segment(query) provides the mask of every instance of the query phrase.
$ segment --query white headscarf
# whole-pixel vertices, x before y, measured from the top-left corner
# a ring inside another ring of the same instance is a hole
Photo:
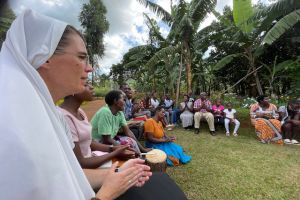
[[[36,200],[47,199],[51,200],[68,199],[76,200],[89,199],[93,197],[94,193],[87,180],[74,154],[71,146],[68,140],[64,123],[61,119],[56,109],[46,85],[36,70],[41,64],[46,62],[49,57],[53,54],[64,31],[66,24],[57,20],[38,14],[30,10],[25,10],[13,23],[7,34],[7,38],[3,44],[0,54],[0,89],[1,93],[0,104],[0,199],[23,200]]]

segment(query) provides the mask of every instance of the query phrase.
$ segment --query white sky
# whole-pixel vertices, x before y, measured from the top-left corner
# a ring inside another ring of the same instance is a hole
[[[105,36],[104,40],[105,50],[105,55],[99,62],[102,73],[108,73],[112,64],[116,64],[120,62],[124,54],[131,48],[138,45],[145,44],[148,38],[148,29],[144,22],[143,12],[144,12],[154,17],[149,10],[145,8],[135,0],[102,0],[107,9],[107,18],[110,24],[109,31]],[[70,24],[80,29],[80,22],[77,20],[83,3],[87,3],[89,0],[10,0],[9,3],[17,15],[25,8],[30,8],[43,14],[57,18]],[[232,7],[232,0],[218,0],[216,10],[221,12],[226,4]],[[168,11],[170,11],[170,0],[158,0],[158,4]],[[215,18],[213,15],[208,15],[207,17],[200,26],[200,28],[208,26]],[[162,27],[161,32],[166,36],[168,31]],[[256,4],[259,0],[252,0],[252,3]],[[268,0],[262,0],[265,2]]]

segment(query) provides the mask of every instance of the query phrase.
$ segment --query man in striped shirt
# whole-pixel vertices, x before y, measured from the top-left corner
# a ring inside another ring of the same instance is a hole
[[[214,117],[212,113],[211,112],[212,107],[211,103],[209,99],[207,99],[207,95],[204,91],[200,94],[200,98],[195,101],[194,104],[194,112],[195,110],[194,120],[195,134],[199,134],[200,122],[203,117],[207,122],[209,126],[210,132],[210,134],[214,136],[216,135],[215,131],[214,122]]]

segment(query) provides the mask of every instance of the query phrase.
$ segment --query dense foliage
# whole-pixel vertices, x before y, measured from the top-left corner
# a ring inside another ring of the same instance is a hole
[[[223,94],[229,92],[233,92],[239,95],[248,96],[254,96],[264,93],[274,96],[285,94],[291,94],[299,97],[300,79],[299,35],[300,31],[299,14],[300,5],[299,1],[289,0],[278,0],[269,5],[262,4],[252,5],[250,0],[244,4],[234,3],[234,11],[229,7],[224,8],[223,13],[219,13],[212,9],[215,5],[215,1],[192,1],[188,3],[180,0],[176,5],[171,5],[172,9],[169,15],[158,5],[150,1],[141,1],[165,21],[171,27],[168,36],[164,38],[161,33],[156,21],[145,14],[145,19],[149,28],[149,39],[148,44],[132,48],[125,54],[121,63],[113,66],[111,74],[115,81],[121,82],[131,79],[136,80],[137,89],[144,91],[155,90],[175,93],[177,88],[184,92],[192,89],[194,93],[205,91]],[[200,30],[198,28],[204,17],[209,12],[213,13],[217,19],[211,25]],[[197,11],[198,15],[192,15],[190,10],[196,9],[197,2],[203,3],[205,9]],[[197,22],[192,20],[192,16],[197,16]],[[189,76],[191,76],[191,85],[189,85]]]

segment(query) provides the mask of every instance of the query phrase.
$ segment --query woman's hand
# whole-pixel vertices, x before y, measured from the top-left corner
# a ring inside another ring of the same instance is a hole
[[[123,170],[120,172],[115,172],[116,166],[119,165],[117,161],[116,163],[114,163],[106,177],[100,190],[97,192],[96,197],[100,198],[102,200],[111,200],[115,199],[125,192],[131,187],[138,184],[139,183],[139,179],[142,175],[143,174],[143,170],[138,166],[133,166]]]
[[[142,169],[142,175],[139,177],[138,182],[135,186],[139,187],[143,186],[146,181],[150,179],[149,178],[152,174],[152,172],[150,172],[150,167],[144,164],[145,160],[140,159],[136,158],[138,159],[131,159],[126,162],[119,168],[121,172],[122,171],[125,170],[131,167],[136,166]]]

